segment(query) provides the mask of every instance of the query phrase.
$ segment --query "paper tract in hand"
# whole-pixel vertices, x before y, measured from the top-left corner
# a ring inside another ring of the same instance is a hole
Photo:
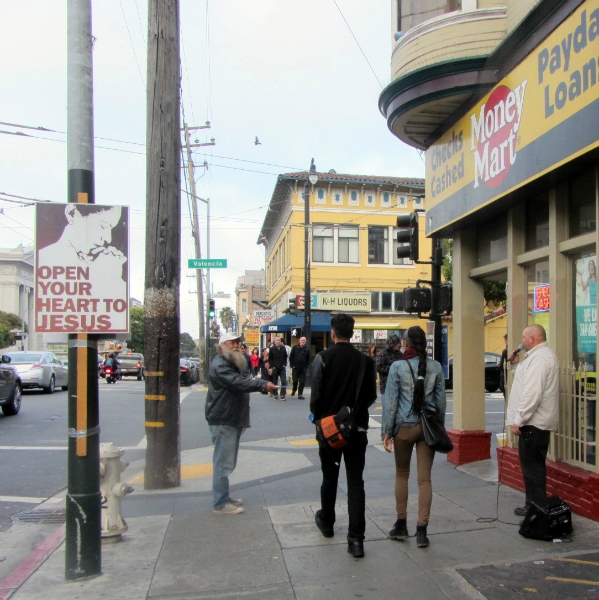
[[[128,256],[129,251],[128,224],[128,207],[70,203],[66,204],[37,204],[36,212],[35,322],[37,332],[90,333],[112,333],[129,331],[129,291]]]

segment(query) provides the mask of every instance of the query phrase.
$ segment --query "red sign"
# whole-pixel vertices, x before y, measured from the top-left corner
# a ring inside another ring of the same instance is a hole
[[[533,312],[546,312],[550,310],[550,284],[542,285],[533,287]]]

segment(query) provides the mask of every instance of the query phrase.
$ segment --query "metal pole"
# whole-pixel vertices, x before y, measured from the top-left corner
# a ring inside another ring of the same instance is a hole
[[[69,373],[68,378],[68,489],[66,499],[65,577],[68,581],[101,575],[101,511],[99,437],[99,413],[97,363],[97,335],[69,334],[68,339]],[[93,41],[91,25],[91,0],[71,0],[67,4],[67,122],[68,203],[95,203],[93,116]]]
[[[440,363],[442,360],[442,321],[439,309],[439,291],[441,282],[442,252],[441,238],[433,238],[432,274],[432,302],[431,311],[435,325],[434,334],[434,359]]]
[[[209,310],[206,308],[206,345],[205,356],[206,354],[205,363],[205,382],[208,383],[208,375],[211,358],[210,348],[211,349],[211,326],[209,314]],[[210,259],[210,198],[208,198],[206,202],[207,208],[207,220],[206,224],[207,232],[206,236],[207,242],[207,259]],[[206,302],[206,306],[209,307],[209,302],[211,293],[210,288],[210,269],[206,269],[207,277],[206,293],[207,297]]]
[[[201,258],[201,250],[199,224],[194,167],[191,151],[190,142],[190,130],[184,121],[184,127],[185,143],[187,151],[188,173],[192,197],[192,215],[194,231],[194,246],[196,258]],[[205,337],[204,308],[203,286],[202,271],[201,269],[196,272],[196,283],[198,298],[199,330],[199,336],[202,341]]]
[[[310,223],[310,198],[309,181],[306,181],[304,188],[304,202],[305,206],[304,223],[305,276],[304,289],[304,336],[306,339],[306,344],[311,354],[311,292],[310,269],[309,229]]]

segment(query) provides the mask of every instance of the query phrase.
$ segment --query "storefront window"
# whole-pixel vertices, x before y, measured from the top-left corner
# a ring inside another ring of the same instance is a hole
[[[376,291],[371,292],[371,312],[377,312],[381,310],[380,307],[380,294],[378,291]]]
[[[569,183],[569,236],[573,237],[596,231],[596,178],[595,169],[592,168],[580,175],[571,179]]]
[[[382,297],[382,310],[385,311],[392,311],[393,309],[393,304],[392,300],[393,296],[393,292],[383,292],[381,293]]]
[[[547,194],[544,193],[529,199],[526,204],[526,250],[528,251],[541,247],[549,246],[549,206]]]
[[[483,266],[507,259],[507,214],[502,214],[477,225],[477,266]]]
[[[576,365],[586,363],[588,371],[595,371],[596,361],[597,319],[597,256],[593,253],[588,252],[579,254],[573,257],[574,287],[574,304],[575,308],[574,315],[573,358]]]
[[[545,329],[548,339],[550,338],[549,324],[549,320],[551,304],[551,291],[549,285],[549,261],[545,260],[534,263],[531,263],[527,268],[528,311],[528,325],[535,324],[542,325]]]

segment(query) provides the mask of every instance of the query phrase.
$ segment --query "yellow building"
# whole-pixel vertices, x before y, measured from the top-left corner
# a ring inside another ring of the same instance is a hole
[[[316,186],[310,186],[309,203],[310,268],[312,305],[312,348],[314,354],[327,346],[330,329],[328,318],[331,312],[348,312],[357,320],[353,342],[366,348],[370,343],[382,347],[390,333],[399,333],[416,323],[425,326],[425,320],[396,309],[400,291],[407,286],[415,286],[418,279],[430,280],[430,267],[397,257],[396,223],[398,215],[424,210],[424,180],[415,178],[383,177],[339,174],[332,171],[318,174]],[[266,248],[266,288],[269,306],[273,311],[275,321],[261,328],[266,333],[283,334],[290,345],[293,326],[288,318],[282,326],[276,322],[288,311],[290,300],[296,299],[303,303],[305,284],[305,216],[304,189],[308,176],[307,171],[279,175],[258,240]],[[431,243],[424,236],[425,212],[419,214],[420,260],[430,261]],[[301,327],[302,321],[299,316],[295,323]]]
[[[380,95],[379,106],[394,136],[426,152],[427,236],[453,239],[454,421],[456,450],[450,457],[456,464],[489,457],[490,433],[485,431],[485,405],[482,363],[484,340],[483,282],[491,279],[507,281],[508,348],[516,348],[525,326],[537,322],[548,330],[548,341],[564,367],[560,381],[560,424],[551,441],[547,490],[564,498],[580,513],[599,520],[599,461],[596,456],[599,413],[596,409],[595,376],[597,361],[597,287],[599,123],[599,0],[461,0],[424,0],[414,3],[393,0],[392,81]],[[499,448],[502,481],[522,489],[516,448]]]

